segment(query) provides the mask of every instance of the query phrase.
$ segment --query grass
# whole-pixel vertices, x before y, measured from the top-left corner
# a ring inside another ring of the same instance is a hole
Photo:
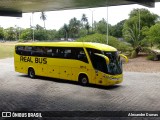
[[[4,43],[0,43],[0,59],[6,58],[13,57],[14,53],[14,45],[16,44]]]

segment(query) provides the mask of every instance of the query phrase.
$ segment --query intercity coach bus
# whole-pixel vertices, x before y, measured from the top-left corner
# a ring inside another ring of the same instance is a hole
[[[122,54],[118,54],[118,52],[115,48],[108,45],[98,43],[84,42],[37,42],[33,43],[18,43],[15,47],[14,61],[15,67],[15,71],[18,72],[28,74],[29,78],[33,78],[36,76],[42,76],[55,78],[67,80],[77,81],[83,85],[87,85],[88,83],[101,85],[108,86],[118,84],[122,82],[123,80],[122,62],[121,57],[125,58],[126,62],[128,61],[127,57]]]

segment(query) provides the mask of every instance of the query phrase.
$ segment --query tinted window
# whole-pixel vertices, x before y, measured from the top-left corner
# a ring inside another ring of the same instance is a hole
[[[85,53],[83,48],[78,48],[70,47],[72,48],[65,47],[67,48],[63,47],[49,47],[35,46],[31,47],[33,46],[17,46],[16,49],[16,53],[20,55],[29,56],[33,56],[46,57],[59,58],[70,59],[74,59],[82,61],[88,63],[88,61]]]
[[[45,56],[45,54],[44,47],[36,46],[31,48],[33,49],[32,50],[31,55],[36,56],[40,56],[41,57]]]
[[[93,55],[95,54],[93,53],[98,53],[102,54],[103,53],[99,50],[90,48],[87,48],[87,51],[90,57]]]
[[[80,49],[76,49],[77,55],[77,59],[84,62],[88,63],[88,61],[87,57],[83,48],[78,48]]]
[[[30,46],[17,46],[16,49],[16,53],[20,55],[24,55],[29,56],[31,55],[32,47]]]
[[[60,58],[71,59],[75,59],[88,63],[88,61],[85,53],[83,48],[72,48],[74,47],[70,48],[66,48],[62,47],[64,48],[58,48],[58,57]]]
[[[89,55],[91,61],[94,68],[98,70],[106,73],[107,71],[107,69],[105,59],[99,56],[95,55],[95,53],[100,53],[101,54],[103,53],[99,50],[88,48],[87,47],[87,51]]]
[[[23,55],[23,50],[24,52],[25,48],[24,46],[17,46],[16,49],[16,53],[20,55]]]

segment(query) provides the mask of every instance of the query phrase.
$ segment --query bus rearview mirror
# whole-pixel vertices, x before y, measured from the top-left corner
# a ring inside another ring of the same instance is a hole
[[[107,65],[108,63],[109,65],[110,61],[109,58],[106,56],[102,54],[96,53],[94,54],[98,56],[99,56],[105,59]]]
[[[127,56],[123,55],[124,54],[119,54],[119,56],[124,58],[126,63],[128,63],[128,59]]]

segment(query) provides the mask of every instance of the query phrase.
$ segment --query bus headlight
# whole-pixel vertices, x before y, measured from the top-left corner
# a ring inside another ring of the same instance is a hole
[[[120,80],[120,78],[110,78],[110,80]]]
[[[114,80],[117,81],[122,79],[122,77],[116,77],[110,76],[106,76],[106,78],[110,80]]]

